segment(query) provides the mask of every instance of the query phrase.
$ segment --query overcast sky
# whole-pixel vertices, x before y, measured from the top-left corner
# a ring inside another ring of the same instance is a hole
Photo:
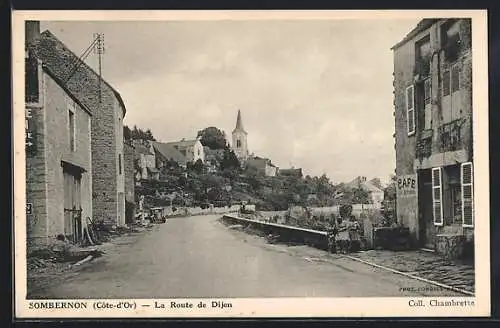
[[[80,54],[90,45],[94,33],[104,33],[105,51],[103,62],[103,77],[120,92],[127,108],[125,123],[145,129],[150,128],[159,141],[171,141],[195,137],[198,130],[212,125],[224,130],[229,137],[236,121],[237,110],[241,109],[244,126],[248,133],[249,150],[257,155],[270,158],[279,167],[302,167],[305,174],[318,175],[326,173],[334,183],[351,181],[355,176],[380,177],[384,182],[395,169],[393,101],[392,85],[393,57],[390,47],[403,38],[419,20],[386,20],[372,21],[362,20],[324,21],[270,21],[98,22],[41,22],[42,31],[48,29],[64,42],[74,53]],[[85,61],[96,69],[97,57],[93,54]]]

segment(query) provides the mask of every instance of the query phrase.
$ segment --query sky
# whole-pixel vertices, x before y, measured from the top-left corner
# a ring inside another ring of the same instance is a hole
[[[77,54],[82,54],[92,41],[94,33],[103,33],[105,52],[102,59],[103,78],[119,91],[127,109],[125,124],[151,130],[158,141],[164,142],[196,137],[198,131],[206,127],[214,126],[224,131],[229,138],[236,122],[237,110],[241,110],[244,128],[248,133],[248,145],[250,153],[269,158],[280,168],[301,167],[305,174],[314,175],[326,174],[334,183],[347,182],[358,176],[377,177],[386,182],[395,169],[393,98],[393,54],[390,48],[404,37],[418,23],[418,19],[392,20],[364,20],[325,20],[209,21],[117,22],[52,21],[40,23],[42,31],[48,29]],[[97,55],[93,53],[84,60],[97,70]]]

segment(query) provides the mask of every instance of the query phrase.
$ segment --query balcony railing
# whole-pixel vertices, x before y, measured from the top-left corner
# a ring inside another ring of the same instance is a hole
[[[463,126],[465,119],[461,118],[448,123],[442,125],[438,128],[438,132],[441,140],[440,145],[440,151],[442,152],[455,151],[463,148],[463,144],[464,142],[462,134]]]

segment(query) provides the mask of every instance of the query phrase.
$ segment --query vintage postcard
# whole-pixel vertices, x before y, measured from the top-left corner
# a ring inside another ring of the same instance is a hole
[[[13,41],[15,185],[15,315],[19,318],[347,317],[419,317],[490,316],[487,11],[389,11],[13,11]]]

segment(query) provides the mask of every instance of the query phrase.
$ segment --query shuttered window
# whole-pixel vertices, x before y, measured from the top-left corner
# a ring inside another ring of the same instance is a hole
[[[443,96],[447,96],[450,95],[450,84],[451,80],[450,76],[450,72],[449,70],[445,70],[443,73],[442,82],[443,92],[442,90]]]
[[[407,121],[407,128],[408,134],[409,136],[414,134],[415,132],[415,116],[414,95],[414,85],[407,87],[406,92],[406,99]]]
[[[434,224],[439,226],[443,225],[443,216],[442,193],[442,170],[439,166],[438,168],[432,168],[432,188],[433,210],[433,218]]]
[[[472,163],[469,162],[461,164],[461,168],[462,204],[462,225],[465,227],[470,227],[474,226],[474,217],[473,194],[473,172]]]

